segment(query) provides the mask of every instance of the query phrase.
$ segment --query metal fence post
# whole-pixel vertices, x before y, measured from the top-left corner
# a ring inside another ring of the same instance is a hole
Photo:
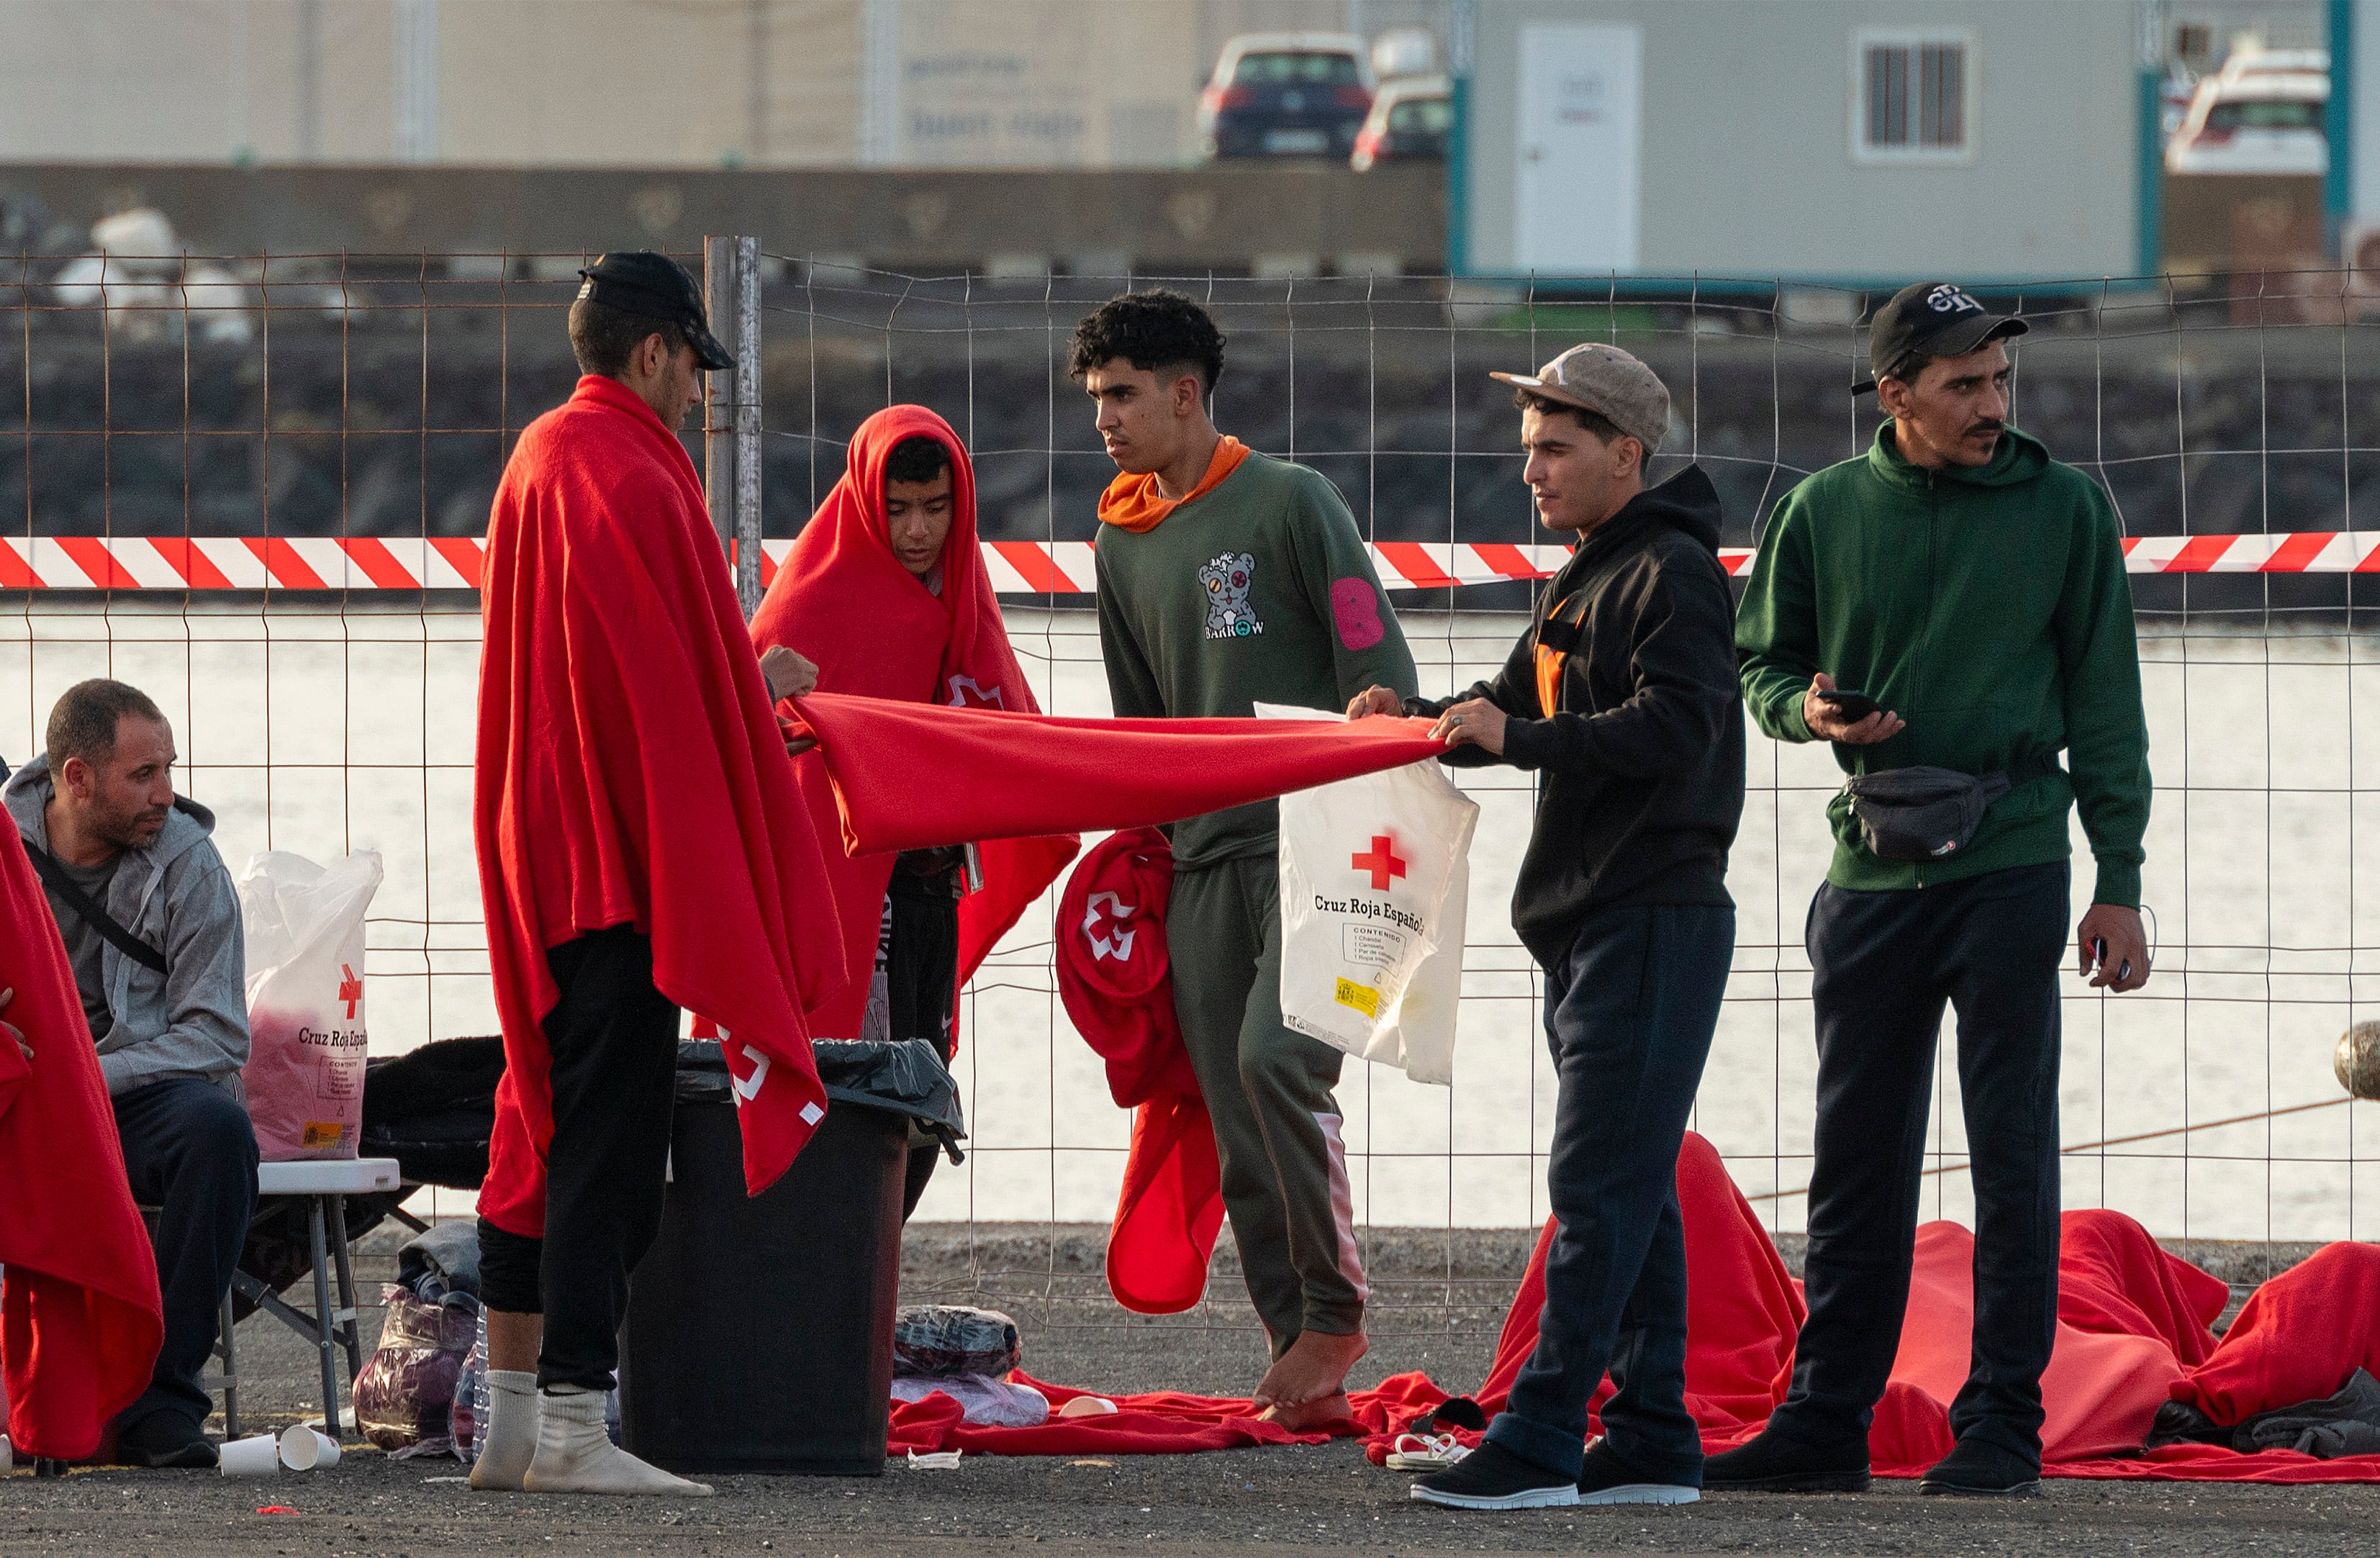
[[[758,242],[756,237],[706,237],[704,251],[706,310],[712,329],[736,359],[734,368],[707,375],[704,428],[706,504],[723,547],[733,561],[740,607],[748,619],[760,600],[760,337]]]
[[[735,447],[734,512],[735,575],[740,606],[747,620],[756,613],[761,598],[761,472],[759,265],[757,237],[745,236],[735,238],[735,414],[734,439]]]

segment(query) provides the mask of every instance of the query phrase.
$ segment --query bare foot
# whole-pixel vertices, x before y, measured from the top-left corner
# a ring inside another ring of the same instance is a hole
[[[1341,1335],[1308,1329],[1301,1333],[1269,1371],[1257,1388],[1257,1400],[1261,1405],[1295,1408],[1342,1393],[1349,1369],[1367,1352],[1367,1342],[1363,1333]]]
[[[1262,1420],[1277,1423],[1293,1432],[1309,1432],[1318,1430],[1352,1417],[1352,1404],[1343,1390],[1299,1406],[1273,1405],[1259,1415]]]
[[[1287,1354],[1281,1358],[1274,1360],[1252,1394],[1252,1405],[1260,1409],[1270,1408],[1281,1400],[1281,1381],[1287,1363]]]

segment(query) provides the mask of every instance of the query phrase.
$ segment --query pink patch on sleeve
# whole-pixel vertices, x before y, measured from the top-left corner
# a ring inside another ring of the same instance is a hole
[[[1330,598],[1337,632],[1343,645],[1350,651],[1365,651],[1380,642],[1385,636],[1377,590],[1368,580],[1349,576],[1334,581],[1330,588]]]

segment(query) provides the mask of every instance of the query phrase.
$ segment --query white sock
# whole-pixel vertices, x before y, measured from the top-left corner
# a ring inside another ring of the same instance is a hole
[[[535,1455],[521,1483],[527,1491],[710,1496],[713,1490],[657,1468],[614,1445],[608,1437],[604,1418],[607,1393],[574,1386],[559,1386],[542,1395]]]
[[[486,1376],[489,1388],[489,1418],[480,1427],[478,1453],[468,1481],[473,1490],[521,1491],[524,1478],[537,1446],[540,1418],[535,1372],[490,1369]]]

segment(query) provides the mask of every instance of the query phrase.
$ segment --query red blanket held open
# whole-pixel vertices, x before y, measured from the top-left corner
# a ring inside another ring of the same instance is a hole
[[[509,460],[493,505],[481,589],[484,628],[475,774],[475,823],[492,978],[507,1060],[480,1212],[512,1233],[537,1237],[544,1231],[544,1156],[552,1130],[543,1018],[558,998],[544,952],[586,931],[628,922],[652,937],[655,984],[666,998],[719,1027],[738,1100],[747,1185],[756,1194],[783,1173],[823,1116],[825,1100],[810,1053],[811,1016],[837,996],[846,975],[836,919],[815,889],[825,867],[691,462],[675,434],[624,384],[590,374],[565,405],[528,426]]]
[[[153,1252],[129,1188],[107,1091],[56,923],[12,825],[0,847],[0,987],[15,990],[13,1002],[0,1016],[23,1032],[35,1055],[30,1062],[0,1035],[0,1371],[5,1371],[8,1439],[18,1456],[81,1459],[97,1452],[105,1425],[147,1389],[162,1338],[160,1296]]]
[[[2322,1460],[2285,1450],[2249,1455],[2195,1443],[2139,1451],[2159,1403],[2186,1399],[2221,1424],[2332,1394],[2358,1366],[2380,1370],[2380,1247],[2336,1244],[2263,1286],[2219,1341],[2208,1328],[2227,1301],[2224,1284],[2160,1249],[2136,1221],[2109,1211],[2076,1211],[2064,1215],[2059,1323],[2052,1362],[2044,1379],[2046,1474],[2061,1477],[2288,1482],[2380,1481],[2380,1455]],[[1751,1438],[1784,1395],[1803,1306],[1799,1286],[1707,1141],[1689,1135],[1677,1171],[1690,1273],[1687,1402],[1712,1453]],[[1056,1455],[1160,1453],[1318,1441],[1255,1419],[1247,1401],[1155,1393],[1113,1397],[1120,1413],[1014,1430],[968,1426],[948,1395],[892,1406],[892,1451],[960,1448],[979,1454]],[[1946,1410],[1967,1369],[1972,1322],[1972,1235],[1951,1223],[1921,1228],[1907,1324],[1889,1385],[1870,1433],[1871,1460],[1878,1476],[1916,1477],[1952,1446]],[[1353,1414],[1336,1431],[1363,1437],[1376,1465],[1407,1426],[1450,1394],[1423,1373],[1401,1373],[1352,1395]],[[1548,1225],[1519,1286],[1486,1382],[1472,1395],[1492,1417],[1536,1343]],[[1018,1377],[1060,1403],[1081,1392]]]
[[[895,702],[820,692],[794,701],[797,715],[814,736],[835,796],[846,850],[856,855],[994,839],[1126,829],[1167,822],[1427,759],[1443,751],[1427,720],[1378,717],[1346,723],[1230,719],[1093,719]]]
[[[749,629],[757,649],[788,646],[819,665],[819,691],[911,703],[1039,712],[1007,636],[979,554],[973,468],[958,436],[940,416],[922,406],[895,405],[867,419],[850,439],[846,470],[802,531],[759,608]],[[1075,856],[1079,839],[1063,832],[1058,835],[983,842],[981,885],[960,901],[958,982],[964,986],[996,943]],[[943,444],[951,463],[953,514],[939,566],[939,593],[908,571],[892,551],[886,522],[885,465],[895,445],[919,435]],[[840,995],[815,1015],[814,1030],[820,1038],[859,1035],[893,854],[850,855],[830,849],[824,863],[842,932],[847,977]],[[795,775],[820,836],[832,841],[839,827],[833,790],[821,758],[812,751],[795,759]]]

